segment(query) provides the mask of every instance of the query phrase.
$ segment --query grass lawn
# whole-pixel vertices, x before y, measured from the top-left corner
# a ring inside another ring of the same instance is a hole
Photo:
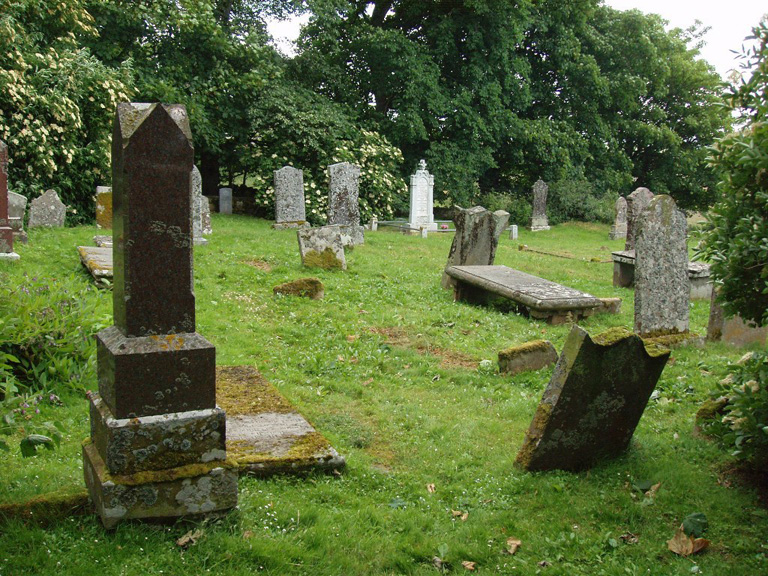
[[[241,477],[239,508],[219,520],[158,525],[128,522],[107,533],[93,515],[68,517],[43,527],[14,520],[0,521],[0,576],[32,575],[279,574],[336,575],[472,573],[572,575],[755,575],[768,573],[768,514],[753,489],[740,483],[727,454],[694,432],[695,410],[744,351],[717,344],[674,350],[626,455],[581,473],[525,473],[512,466],[551,369],[510,377],[477,367],[482,359],[496,361],[499,349],[544,337],[560,350],[570,326],[552,326],[508,312],[458,303],[439,284],[452,236],[409,237],[384,229],[366,235],[366,244],[347,253],[347,272],[311,270],[301,268],[295,231],[271,231],[269,221],[215,214],[209,245],[195,248],[196,329],[216,346],[219,365],[254,364],[348,459],[343,476],[278,477],[266,480]],[[502,237],[495,261],[603,297],[622,297],[622,313],[590,317],[580,324],[591,333],[633,324],[633,290],[613,288],[610,250],[622,249],[624,241],[609,241],[608,226],[572,223],[534,234],[521,229],[518,242]],[[58,390],[64,406],[44,406],[36,419],[61,421],[67,429],[60,448],[23,459],[17,451],[0,453],[0,503],[20,502],[51,491],[69,495],[83,490],[79,443],[90,433],[84,390],[97,388],[94,376],[68,390]],[[75,246],[90,243],[95,227],[51,231],[31,230],[29,245],[16,245],[22,261],[0,264],[0,282],[20,283],[23,276],[70,277],[84,286],[92,282],[81,269]],[[670,553],[666,544],[684,517],[698,511],[708,516],[710,549],[685,559]],[[326,286],[323,301],[273,296],[272,286],[304,276],[318,276]],[[691,330],[704,335],[710,303],[697,301],[691,307]],[[111,313],[111,291],[99,290],[95,313],[106,319]],[[184,549],[175,540],[196,527],[203,532],[195,544]],[[654,496],[645,496],[632,485],[661,482]],[[518,249],[518,244],[574,257],[560,258]],[[515,555],[504,554],[510,536],[523,542]]]

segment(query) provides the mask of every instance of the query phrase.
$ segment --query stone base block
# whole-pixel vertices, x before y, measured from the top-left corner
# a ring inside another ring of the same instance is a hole
[[[93,444],[86,442],[83,447],[84,476],[89,495],[104,526],[108,529],[115,527],[120,521],[132,519],[171,519],[186,516],[206,515],[230,509],[237,505],[237,471],[220,463],[200,464],[152,472],[145,472],[128,476],[113,476],[109,474],[104,462]]]
[[[189,465],[222,462],[226,459],[225,442],[226,419],[225,412],[219,408],[128,419],[115,419],[108,407],[98,394],[91,394],[90,402],[91,439],[110,474],[132,474],[145,471],[166,469]]]
[[[531,219],[530,225],[529,227],[530,231],[543,231],[550,230],[550,226],[548,224],[548,219],[545,217],[536,217]]]
[[[558,357],[556,350],[551,342],[544,340],[536,340],[517,346],[509,348],[498,353],[499,372],[507,374],[513,375],[523,372],[537,370],[552,365],[557,361]]]
[[[194,237],[193,240],[193,244],[196,245],[206,245],[208,244],[208,240],[202,237]]]
[[[311,226],[308,222],[304,221],[286,221],[282,222],[275,222],[271,227],[276,230],[306,228],[310,228]]]
[[[621,310],[621,298],[615,297],[611,297],[609,298],[599,298],[601,305],[600,307],[596,308],[595,313],[600,314],[619,314]]]
[[[115,418],[120,419],[215,408],[215,347],[198,333],[186,333],[141,337],[126,337],[113,325],[97,334],[97,350],[99,393]]]
[[[0,252],[0,260],[13,261],[19,260],[21,258],[20,257],[17,253],[13,252]]]

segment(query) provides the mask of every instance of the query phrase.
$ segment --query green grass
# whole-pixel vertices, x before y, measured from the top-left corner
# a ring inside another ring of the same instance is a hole
[[[569,326],[552,326],[511,313],[457,303],[438,285],[452,236],[407,237],[385,229],[366,235],[366,244],[348,253],[347,272],[301,269],[295,232],[270,230],[268,221],[214,215],[210,245],[195,248],[197,327],[216,346],[218,364],[255,364],[346,457],[349,465],[343,476],[240,478],[240,508],[218,521],[159,526],[127,522],[108,534],[94,516],[73,517],[42,528],[11,520],[0,524],[0,576],[35,574],[306,574],[310,575],[437,574],[431,559],[443,550],[446,572],[463,574],[462,560],[477,562],[477,573],[570,575],[663,574],[755,575],[768,572],[768,516],[751,488],[738,485],[724,472],[731,464],[726,454],[693,432],[695,410],[742,352],[722,345],[676,349],[659,382],[660,397],[649,405],[626,455],[578,474],[559,472],[530,474],[513,468],[513,462],[551,371],[547,370],[510,377],[476,369],[482,359],[496,360],[499,349],[545,337],[561,350]],[[623,241],[608,241],[608,226],[569,223],[535,235],[522,229],[517,243],[502,237],[496,261],[603,297],[620,296],[623,301],[620,315],[591,317],[580,324],[593,335],[613,326],[633,327],[632,290],[612,288],[612,264],[590,260],[610,260],[610,250],[623,248]],[[79,445],[88,434],[87,404],[82,393],[63,393],[64,407],[45,406],[39,418],[61,420],[68,429],[60,449],[23,460],[18,454],[0,453],[0,503],[17,502],[51,491],[73,493],[83,489]],[[21,262],[0,264],[0,277],[14,283],[22,274],[56,276],[76,274],[86,284],[74,246],[90,242],[97,229],[82,227],[57,231],[30,231],[30,244],[17,247]],[[683,517],[701,511],[709,518],[710,550],[688,559],[678,558],[665,548]],[[274,285],[313,274],[325,283],[324,301],[272,296]],[[705,334],[709,303],[696,301],[691,310],[692,330]],[[196,525],[205,532],[198,542],[184,551],[174,541]],[[663,483],[650,503],[631,484],[646,480]],[[564,259],[518,250],[518,242],[538,250],[572,254],[578,259]],[[522,546],[514,557],[502,553],[508,536],[522,539]],[[103,291],[103,312],[111,310],[111,292]],[[621,535],[636,534],[638,543],[625,543]],[[452,515],[452,510],[469,513],[465,522]],[[83,389],[96,389],[96,382],[82,382]]]

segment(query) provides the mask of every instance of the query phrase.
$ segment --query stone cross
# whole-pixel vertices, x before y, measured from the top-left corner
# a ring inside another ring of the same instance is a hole
[[[303,178],[303,171],[290,166],[285,166],[279,170],[274,171],[275,209],[275,219],[276,227],[297,227],[306,224],[306,213]]]
[[[195,515],[233,507],[237,501],[237,472],[225,465],[225,413],[215,405],[215,348],[195,330],[195,305],[192,268],[192,231],[190,179],[194,154],[186,108],[176,105],[120,103],[117,108],[112,144],[114,227],[114,288],[113,293],[114,325],[97,333],[98,394],[90,394],[91,438],[83,447],[86,484],[104,525],[109,529],[122,519]]]
[[[627,196],[627,226],[625,246],[624,251],[635,250],[635,237],[638,220],[644,209],[647,207],[654,195],[648,188],[640,187]]]
[[[65,222],[66,212],[66,206],[60,199],[56,191],[50,189],[40,196],[32,200],[30,207],[30,216],[28,225],[30,229],[40,227],[63,227]]]
[[[615,220],[610,232],[609,237],[612,240],[623,238],[626,238],[627,234],[627,200],[623,197],[620,196],[617,200],[615,206]]]
[[[434,221],[433,206],[433,200],[434,178],[426,169],[426,162],[422,159],[419,164],[419,169],[410,178],[410,209],[409,222],[408,226],[413,229],[437,230],[437,225]]]
[[[360,226],[359,197],[359,185],[360,167],[346,162],[329,165],[330,183],[328,213],[328,224]]]
[[[5,142],[0,139],[0,259],[7,260],[16,260],[20,257],[13,250],[13,231],[10,224],[9,211],[8,182],[8,148]]]
[[[533,204],[531,221],[530,226],[530,231],[541,231],[550,229],[548,222],[546,210],[547,206],[547,200],[548,186],[543,180],[539,179],[533,186]]]
[[[635,294],[634,331],[642,336],[650,336],[688,332],[689,325],[690,280],[688,274],[688,254],[686,238],[687,226],[685,215],[678,209],[673,199],[667,195],[654,196],[636,222],[635,255]]]

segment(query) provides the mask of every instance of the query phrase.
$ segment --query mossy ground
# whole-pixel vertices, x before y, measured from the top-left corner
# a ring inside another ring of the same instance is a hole
[[[270,230],[270,222],[214,214],[209,246],[195,247],[195,285],[198,331],[216,345],[219,365],[253,365],[347,458],[347,470],[340,476],[241,478],[239,508],[219,521],[163,526],[130,522],[107,534],[93,515],[60,519],[45,527],[10,519],[0,526],[0,571],[1,575],[192,574],[430,575],[438,573],[431,560],[441,549],[454,574],[464,573],[461,561],[476,561],[478,573],[572,575],[665,574],[754,575],[768,573],[768,515],[755,490],[730,475],[730,456],[693,431],[696,410],[743,352],[721,344],[675,348],[626,455],[579,473],[525,473],[512,465],[550,375],[550,369],[510,377],[477,368],[481,359],[495,360],[499,351],[535,339],[549,339],[559,351],[571,327],[550,325],[493,309],[457,303],[439,284],[451,241],[450,234],[432,234],[426,239],[385,231],[366,234],[366,244],[347,254],[348,271],[316,271],[326,287],[325,299],[274,298],[271,287],[307,274],[299,261],[295,231]],[[520,227],[520,242],[543,251],[567,250],[580,261],[516,250],[518,245],[503,235],[495,261],[601,297],[622,297],[620,315],[593,315],[580,324],[593,335],[617,326],[632,329],[632,289],[612,287],[612,264],[589,260],[610,260],[610,251],[622,248],[624,240],[608,241],[608,226],[572,223],[533,234]],[[0,454],[0,503],[17,503],[56,490],[83,490],[80,442],[88,433],[88,406],[83,394],[62,394],[65,407],[45,407],[38,418],[62,421],[68,430],[60,448],[24,460],[17,452]],[[16,245],[21,261],[0,264],[1,281],[16,282],[24,273],[41,276],[80,274],[84,283],[92,282],[80,263],[75,246],[91,243],[95,226],[61,230],[31,230],[29,245]],[[696,511],[708,515],[710,550],[684,560],[665,547],[684,517]],[[692,331],[704,333],[710,305],[696,300],[691,307]],[[184,550],[175,541],[193,526],[204,531],[197,543]],[[650,503],[632,485],[644,480],[662,484]],[[507,537],[519,538],[524,544],[513,557],[503,554]],[[111,292],[104,290],[103,312],[111,311]],[[451,512],[469,512],[465,522]],[[95,390],[95,379],[81,386]]]

